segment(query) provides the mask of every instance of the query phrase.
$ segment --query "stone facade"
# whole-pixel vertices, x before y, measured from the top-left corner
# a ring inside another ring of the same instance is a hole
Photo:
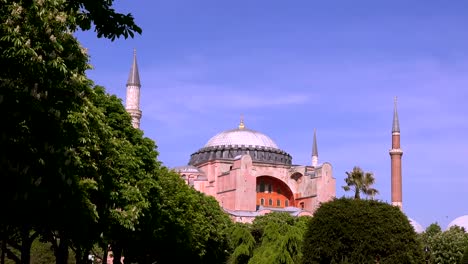
[[[261,136],[263,141],[249,145],[242,144],[242,137],[250,136],[250,134],[243,135],[239,132],[251,133],[242,126],[237,130],[229,130],[221,133],[211,139],[207,145],[192,154],[188,165],[174,168],[182,177],[189,184],[199,191],[215,197],[225,211],[230,214],[234,221],[251,222],[256,216],[275,211],[284,211],[294,215],[312,215],[321,203],[333,199],[336,194],[336,182],[333,176],[331,163],[326,162],[315,166],[309,165],[292,165],[292,157],[286,152],[278,148],[272,147],[277,145],[260,146],[265,139],[271,140],[267,136],[256,131],[250,130],[257,136]],[[223,139],[234,143],[230,145],[209,145],[218,142],[215,137],[222,134]],[[316,149],[314,159],[318,161],[318,155]]]
[[[321,202],[330,201],[336,194],[336,183],[332,173],[332,167],[330,163],[319,164],[315,130],[312,151],[312,165],[292,165],[292,156],[280,149],[274,141],[265,134],[246,128],[242,118],[238,128],[224,131],[211,138],[206,145],[191,155],[188,165],[174,168],[188,184],[197,190],[211,196],[215,197],[225,211],[230,214],[234,221],[251,222],[256,216],[275,211],[284,211],[296,216],[305,215],[312,215]],[[136,56],[136,51],[134,51],[132,64],[127,82],[126,109],[132,119],[132,124],[135,128],[139,128],[142,114],[140,107],[140,91],[141,85]]]

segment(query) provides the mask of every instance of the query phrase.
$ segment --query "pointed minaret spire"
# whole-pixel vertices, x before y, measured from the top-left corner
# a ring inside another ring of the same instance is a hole
[[[314,129],[313,143],[312,150],[312,166],[314,166],[314,167],[318,165],[318,151],[317,144],[316,133],[316,129]]]
[[[133,62],[130,71],[129,76],[126,87],[127,87],[126,96],[126,111],[130,114],[133,127],[138,128],[140,127],[140,121],[142,114],[140,107],[140,90],[141,86],[136,56],[136,51],[134,48],[133,57]]]
[[[397,206],[402,210],[402,158],[403,152],[400,145],[400,132],[398,116],[397,109],[397,99],[395,96],[394,103],[393,125],[392,128],[392,149],[390,149],[389,153],[391,157],[391,195],[392,205]]]
[[[397,98],[395,95],[394,102],[394,109],[393,120],[392,133],[398,132],[398,133],[400,132],[399,123],[397,108]]]

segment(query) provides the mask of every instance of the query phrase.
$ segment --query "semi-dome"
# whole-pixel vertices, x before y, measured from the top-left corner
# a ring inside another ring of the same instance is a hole
[[[463,215],[465,216],[461,216],[455,219],[451,222],[449,224],[447,227],[447,229],[449,229],[453,226],[456,226],[463,227],[467,233],[468,231],[468,215]]]
[[[408,218],[408,219],[410,222],[410,223],[413,227],[416,233],[423,233],[425,230],[422,225],[421,225],[413,219],[412,218]]]
[[[240,146],[242,145],[246,146],[263,147],[278,149],[277,145],[271,138],[264,134],[260,132],[253,130],[245,128],[238,128],[224,131],[217,134],[207,141],[204,147],[225,146],[232,146],[236,145]]]

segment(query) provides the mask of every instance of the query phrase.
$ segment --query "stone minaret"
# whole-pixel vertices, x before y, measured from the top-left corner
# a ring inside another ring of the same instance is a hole
[[[312,150],[312,166],[316,167],[318,164],[318,152],[317,143],[316,134],[316,130],[314,129],[313,145]]]
[[[140,90],[141,86],[140,81],[138,69],[136,55],[136,50],[134,50],[133,57],[133,61],[126,86],[127,87],[126,96],[126,110],[130,115],[132,120],[131,121],[134,128],[140,128],[140,120],[142,115],[142,111],[140,109]]]
[[[392,205],[397,206],[402,210],[402,165],[401,161],[403,153],[402,149],[400,147],[400,132],[398,115],[397,108],[397,99],[395,96],[394,107],[393,121],[392,132],[392,148],[389,152],[391,159],[391,193]]]

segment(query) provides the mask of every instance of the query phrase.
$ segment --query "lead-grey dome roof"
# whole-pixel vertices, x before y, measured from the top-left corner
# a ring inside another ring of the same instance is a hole
[[[248,146],[250,145],[253,146],[271,148],[278,149],[277,145],[271,138],[264,134],[260,132],[253,130],[245,128],[238,128],[224,131],[219,133],[214,136],[206,143],[204,147],[225,146],[232,146],[236,145],[241,146],[241,145]]]
[[[246,128],[242,119],[238,128],[224,131],[215,135],[200,149],[191,155],[189,165],[196,166],[212,160],[233,160],[240,155],[250,155],[253,161],[254,162],[271,163],[273,164],[292,165],[292,157],[286,152],[280,149],[272,139],[266,135],[260,132]]]

